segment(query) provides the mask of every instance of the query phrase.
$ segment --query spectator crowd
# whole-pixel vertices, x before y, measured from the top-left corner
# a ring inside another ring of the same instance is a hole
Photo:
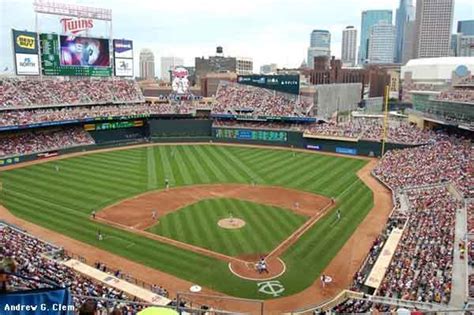
[[[379,295],[401,299],[435,303],[443,303],[447,304],[450,300],[452,279],[452,273],[454,238],[456,211],[460,206],[445,187],[431,188],[410,190],[407,194],[410,202],[411,211],[404,231],[378,292]]]
[[[331,121],[327,123],[320,124],[316,124],[306,130],[307,134],[324,136],[349,138],[373,141],[380,141],[383,137],[383,119],[379,118],[355,118],[350,121],[340,122]],[[387,141],[392,143],[409,144],[424,144],[430,141],[435,136],[434,132],[422,130],[413,125],[403,121],[393,120],[389,120],[387,127]]]
[[[137,83],[133,80],[120,79],[116,78],[112,79],[87,79],[67,80],[55,79],[33,80],[22,80],[14,78],[0,79],[0,108],[31,107],[62,105],[95,104],[108,103],[117,103],[140,102],[144,100],[142,93]]]
[[[222,114],[231,114],[250,113],[254,115],[281,116],[302,117],[307,116],[312,106],[312,99],[284,93],[276,92],[271,90],[250,86],[227,82],[220,84],[216,94],[216,102],[213,108],[213,113]]]
[[[405,187],[416,186],[452,181],[463,194],[465,198],[471,198],[474,194],[474,180],[473,176],[474,172],[474,148],[470,140],[438,134],[437,140],[427,145],[399,150],[392,150],[386,153],[380,163],[374,170],[374,174],[393,189]]]
[[[474,103],[474,89],[465,88],[461,89],[462,88],[457,88],[455,89],[450,89],[442,92],[437,96],[437,100],[446,101],[465,102],[470,103]]]
[[[5,134],[7,135],[0,135],[0,141],[2,145],[0,147],[0,157],[5,157],[17,155],[23,155],[57,150],[75,146],[90,145],[95,143],[90,134],[80,127],[73,127],[71,128],[60,128],[46,129]]]
[[[8,257],[14,261],[16,266],[15,274],[20,276],[11,276],[8,278],[7,291],[46,288],[56,285],[63,287],[69,287],[73,296],[73,300],[77,311],[86,303],[93,302],[94,308],[98,311],[108,311],[119,310],[118,314],[133,314],[140,310],[142,306],[133,302],[140,302],[134,297],[128,295],[123,292],[95,281],[74,271],[68,267],[62,264],[60,260],[48,258],[45,254],[54,252],[59,253],[60,249],[48,243],[42,241],[28,234],[23,233],[4,225],[0,225],[0,242],[2,251],[0,254],[4,257]],[[125,303],[122,301],[132,301],[132,303]],[[85,297],[96,298],[89,300]],[[62,257],[64,260],[68,257]]]
[[[9,126],[19,126],[38,123],[77,120],[92,118],[101,118],[108,119],[114,117],[140,115],[167,114],[187,114],[193,109],[186,105],[175,106],[168,104],[125,104],[123,105],[109,105],[87,106],[81,106],[41,109],[28,110],[0,111],[0,127]]]

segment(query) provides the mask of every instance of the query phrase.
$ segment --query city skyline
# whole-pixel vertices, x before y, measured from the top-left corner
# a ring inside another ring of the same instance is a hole
[[[226,55],[240,57],[251,57],[254,61],[254,71],[258,71],[261,64],[277,63],[279,67],[298,67],[306,56],[308,44],[308,36],[313,29],[328,29],[331,34],[331,54],[339,58],[341,54],[342,31],[348,25],[353,25],[359,30],[362,10],[385,9],[395,11],[399,4],[397,0],[381,0],[375,4],[371,1],[348,1],[336,0],[330,8],[321,1],[300,0],[294,1],[273,1],[265,0],[255,1],[231,2],[215,6],[216,2],[208,0],[197,3],[186,1],[178,9],[171,3],[160,3],[156,5],[150,2],[133,3],[127,0],[110,1],[106,0],[100,2],[100,7],[112,8],[114,21],[113,36],[119,38],[126,38],[134,41],[136,71],[138,67],[139,51],[144,48],[152,49],[157,61],[163,56],[175,55],[183,58],[185,65],[193,65],[195,57],[214,55],[215,47],[219,45],[223,46]],[[0,0],[1,22],[1,44],[0,54],[1,58],[0,67],[7,65],[12,69],[13,64],[11,54],[11,28],[34,30],[34,15],[31,1],[22,0],[18,1]],[[472,19],[472,6],[468,0],[457,0],[455,6],[455,10],[452,31],[455,32],[457,20]],[[91,0],[65,1],[63,2],[84,5],[98,6]],[[159,75],[159,67],[155,67],[156,75]],[[268,8],[272,9],[269,16]]]

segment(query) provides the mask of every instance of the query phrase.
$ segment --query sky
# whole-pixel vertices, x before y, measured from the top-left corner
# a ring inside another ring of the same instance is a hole
[[[392,9],[394,19],[399,0],[210,0],[181,0],[177,1],[149,0],[64,0],[60,2],[112,9],[113,19],[113,37],[134,40],[135,74],[138,75],[138,61],[139,51],[143,48],[150,48],[155,54],[156,72],[159,76],[160,56],[174,56],[183,58],[186,66],[194,66],[194,57],[214,55],[216,46],[223,46],[225,55],[232,56],[252,57],[254,62],[254,71],[258,72],[261,65],[275,62],[279,67],[298,67],[305,58],[311,31],[315,29],[328,29],[331,33],[331,53],[337,57],[341,55],[342,30],[350,24],[360,30],[361,11],[373,9]],[[7,66],[13,70],[13,60],[11,44],[11,28],[35,31],[35,15],[33,9],[33,0],[0,0],[0,73]],[[474,5],[472,0],[455,0],[455,10],[453,24],[453,31],[458,20],[474,19]],[[61,32],[59,17],[41,15],[38,20],[39,32]],[[106,25],[98,23],[95,36],[110,36]]]

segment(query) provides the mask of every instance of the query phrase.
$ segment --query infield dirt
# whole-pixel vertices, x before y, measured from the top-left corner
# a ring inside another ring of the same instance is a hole
[[[380,234],[393,207],[391,192],[369,174],[375,166],[378,160],[372,159],[356,174],[373,191],[374,205],[372,209],[342,248],[325,269],[323,273],[332,277],[334,282],[322,289],[318,278],[311,286],[299,293],[286,297],[265,301],[265,314],[277,314],[291,311],[319,303],[334,296],[351,285],[353,276],[358,270],[370,249],[375,238]],[[88,263],[92,264],[96,261],[100,261],[113,268],[124,270],[137,279],[144,280],[149,283],[157,283],[167,288],[172,296],[181,291],[188,291],[192,283],[110,253],[44,228],[14,216],[5,208],[0,205],[0,218],[10,223],[18,226],[38,237],[63,247],[68,251],[86,258]],[[223,308],[227,306],[232,309],[239,309],[239,301],[227,301],[221,300],[219,306]],[[39,162],[25,163],[7,168],[24,167],[28,165],[51,161],[52,159]],[[223,294],[203,287],[203,293],[223,296]],[[61,156],[61,159],[86,153]],[[310,153],[304,149],[300,151]],[[300,209],[303,208],[300,201]],[[291,208],[291,204],[287,207]]]

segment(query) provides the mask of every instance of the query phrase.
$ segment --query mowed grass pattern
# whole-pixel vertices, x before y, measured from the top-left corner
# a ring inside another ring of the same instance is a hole
[[[340,198],[340,207],[343,217],[337,225],[330,224],[334,211],[318,222],[292,247],[283,255],[288,271],[280,278],[285,288],[285,295],[297,292],[310,285],[345,242],[372,207],[372,192],[357,178],[356,173],[366,162],[362,160],[307,153],[298,153],[294,157],[291,151],[230,146],[208,145],[160,145],[150,148],[133,148],[108,152],[97,153],[35,165],[14,170],[0,172],[3,190],[0,194],[2,203],[17,216],[63,234],[176,276],[234,296],[268,299],[272,297],[259,292],[255,282],[242,280],[230,274],[225,262],[191,252],[91,221],[89,217],[92,210],[98,210],[110,204],[146,191],[164,188],[164,179],[169,178],[172,186],[212,183],[249,183],[254,180],[257,184],[282,186]],[[102,242],[97,241],[95,236],[98,228],[108,237]],[[59,171],[54,170],[57,164]]]
[[[307,218],[290,210],[246,201],[226,198],[203,200],[174,212],[161,217],[159,223],[147,230],[151,232],[170,238],[232,256],[255,254],[264,254],[269,252],[296,230]],[[223,229],[217,225],[218,220],[229,218],[231,214],[235,218],[243,219],[246,223],[241,229]]]

